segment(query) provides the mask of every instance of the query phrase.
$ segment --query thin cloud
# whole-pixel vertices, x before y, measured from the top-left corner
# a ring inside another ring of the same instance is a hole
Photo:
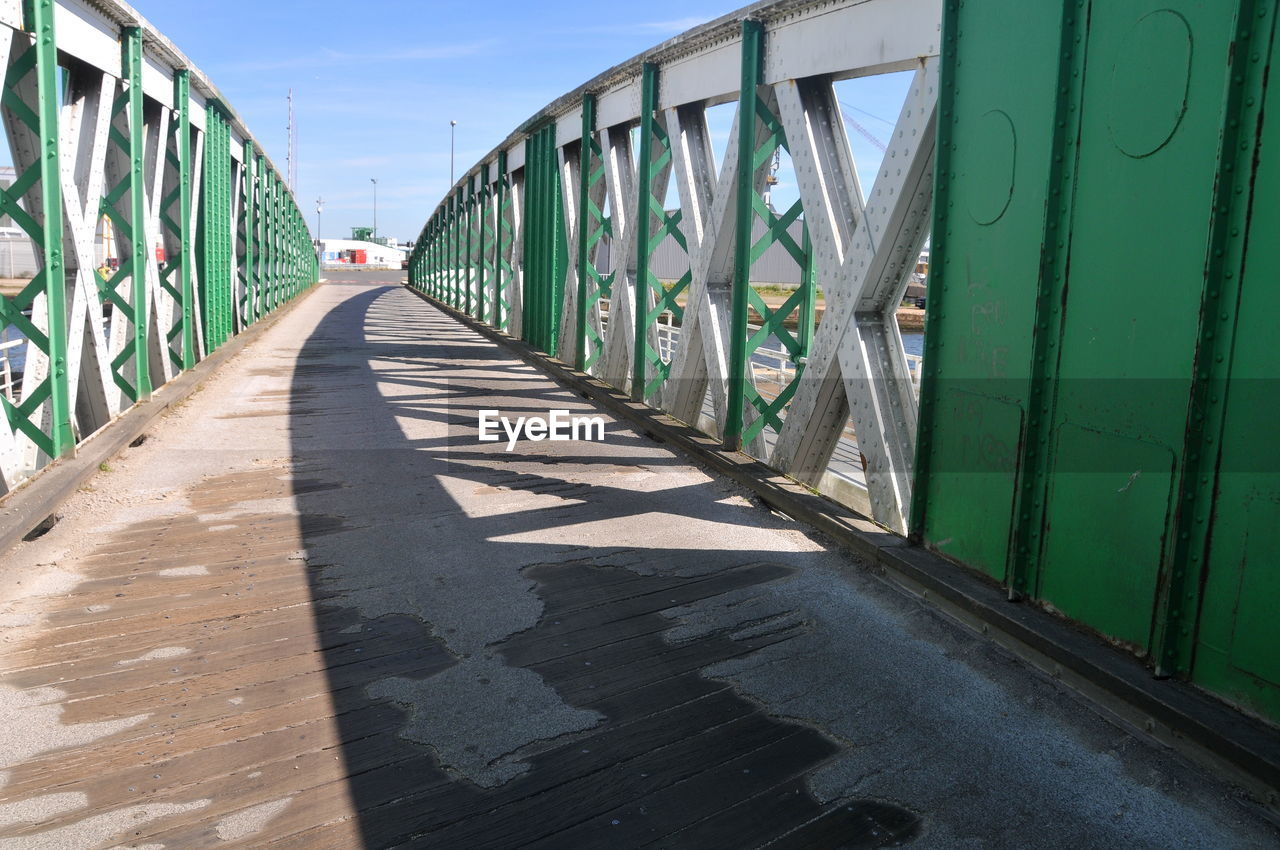
[[[639,33],[665,35],[674,35],[688,30],[712,20],[712,16],[690,16],[684,18],[654,21],[645,21],[626,24],[592,26],[558,30],[558,32],[569,34],[620,34]]]
[[[410,48],[363,53],[343,52],[324,47],[306,54],[277,60],[237,62],[218,66],[220,70],[248,72],[343,65],[397,62],[430,61],[459,58],[481,54],[489,51],[497,44],[497,40],[490,40],[461,44]]]

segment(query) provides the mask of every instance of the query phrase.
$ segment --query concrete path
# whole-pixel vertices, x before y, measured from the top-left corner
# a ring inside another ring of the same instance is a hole
[[[608,420],[604,442],[479,443],[477,411],[545,415],[554,408],[595,415],[584,402],[430,308],[385,272],[324,285],[74,498],[52,531],[7,557],[0,589],[0,848],[182,847],[793,847],[1277,847],[1280,835],[1223,786],[1099,718],[1053,682],[863,572],[859,564],[659,445]]]

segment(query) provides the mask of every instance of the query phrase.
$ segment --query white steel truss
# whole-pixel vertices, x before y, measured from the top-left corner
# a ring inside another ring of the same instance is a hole
[[[806,483],[823,488],[837,447],[853,438],[863,467],[866,493],[855,502],[881,524],[903,533],[910,498],[916,427],[915,393],[895,314],[927,236],[931,209],[941,0],[782,0],[758,3],[664,43],[552,102],[461,177],[453,192],[485,169],[491,193],[506,178],[512,203],[505,216],[514,233],[505,255],[511,270],[508,333],[529,339],[521,326],[524,243],[520,198],[527,191],[526,139],[554,124],[556,174],[569,261],[553,284],[562,289],[553,301],[558,325],[552,352],[567,362],[581,361],[592,374],[718,436],[726,436],[735,374],[748,390],[739,421],[743,450]],[[791,156],[803,211],[807,269],[825,297],[825,312],[776,409],[761,401],[752,367],[734,363],[734,287],[755,282],[737,266],[743,229],[740,186],[753,185],[757,197],[766,186],[760,152],[781,144]],[[870,193],[864,198],[834,87],[836,81],[893,71],[914,71],[913,81]],[[649,245],[639,243],[641,215],[651,216],[650,232],[675,220],[690,263],[678,344],[661,349],[656,325],[644,324],[655,303],[654,288],[641,278]],[[763,38],[754,116],[756,145],[750,152],[738,151],[745,20],[757,21]],[[736,100],[738,116],[722,161],[716,164],[706,110]],[[636,368],[638,326],[669,368],[664,378],[652,361]],[[411,284],[431,293],[436,278],[450,270],[423,266],[411,274]],[[656,102],[649,116],[644,105],[644,74],[657,74]],[[680,207],[658,215],[672,180]],[[608,297],[591,298],[595,270]],[[753,173],[745,185],[739,172],[748,156]],[[664,144],[645,147],[644,127]],[[641,163],[636,138],[651,159]]]

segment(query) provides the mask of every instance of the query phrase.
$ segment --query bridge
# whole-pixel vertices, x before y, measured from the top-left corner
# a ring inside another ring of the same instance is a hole
[[[1027,4],[1010,0],[766,0],[712,21],[609,69],[539,110],[463,174],[425,221],[405,273],[321,269],[296,200],[266,153],[211,80],[134,10],[117,0],[0,3],[4,119],[16,176],[0,203],[35,246],[39,272],[0,296],[0,321],[22,339],[23,369],[4,391],[0,447],[0,847],[1014,847],[1037,846],[1265,847],[1280,844],[1280,629],[1275,616],[1280,478],[1269,326],[1277,308],[1278,91],[1276,1]],[[863,187],[840,114],[843,81],[905,71],[912,81],[874,181]],[[923,354],[908,356],[895,313],[926,245],[930,264]],[[127,248],[118,269],[101,268],[94,247],[104,218]],[[764,263],[793,263],[797,284],[780,297],[761,286]],[[783,211],[768,196],[779,161],[793,173],[797,198]],[[685,259],[673,280],[656,270],[674,246]],[[733,115],[727,143],[716,141],[717,116]]]

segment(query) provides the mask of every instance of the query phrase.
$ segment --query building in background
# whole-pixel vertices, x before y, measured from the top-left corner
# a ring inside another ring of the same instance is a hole
[[[407,251],[393,245],[353,238],[354,239],[319,239],[320,259],[324,267],[331,268],[352,265],[365,268],[388,269],[400,269],[407,256]],[[372,230],[368,228],[353,228],[353,235],[364,235],[361,231]]]

